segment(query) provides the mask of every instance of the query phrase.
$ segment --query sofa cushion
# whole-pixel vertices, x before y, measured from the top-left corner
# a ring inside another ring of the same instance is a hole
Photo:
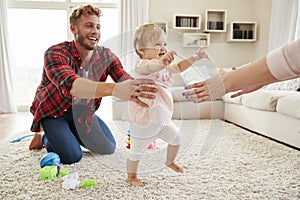
[[[209,71],[207,67],[207,66],[203,65],[205,66],[194,66],[190,67],[184,71],[180,73],[183,80],[186,85],[187,85],[203,81],[211,77],[210,73],[209,75]]]
[[[288,90],[297,91],[300,87],[300,78],[295,78],[297,79],[294,79],[278,82],[270,84],[264,87],[264,89],[269,90]]]
[[[223,101],[219,100],[215,100],[217,101],[208,101],[200,103],[195,103],[186,101],[184,102],[174,102],[174,109],[172,118],[175,119],[189,120],[192,119],[209,119],[214,118],[212,119],[218,118],[223,119],[224,117],[224,105]]]
[[[185,84],[180,73],[175,73],[173,76],[173,82],[172,86],[175,87],[179,87],[180,86],[184,87],[185,85]]]
[[[286,96],[279,99],[277,104],[277,108],[276,109],[278,113],[281,113],[292,117],[299,118],[300,120],[300,95],[298,92],[297,94],[291,95]]]
[[[241,98],[242,100],[242,95],[237,97],[231,98],[230,96],[235,93],[237,92],[230,92],[226,94],[222,97],[222,100],[227,103],[240,104],[242,104]]]
[[[271,111],[276,111],[277,101],[280,98],[287,95],[293,94],[296,92],[294,91],[284,91],[270,90],[266,90],[262,89],[248,94],[244,94],[242,97],[242,104],[247,107],[260,110]]]

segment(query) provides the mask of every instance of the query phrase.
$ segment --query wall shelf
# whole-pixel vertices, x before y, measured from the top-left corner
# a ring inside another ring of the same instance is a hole
[[[226,32],[227,16],[227,12],[228,11],[224,10],[208,9],[206,10],[205,19],[205,32]]]
[[[157,25],[161,27],[164,31],[167,35],[168,29],[168,23],[166,22],[152,22],[152,23]]]
[[[200,30],[201,28],[201,16],[199,15],[193,15],[181,14],[177,14],[175,15],[174,16],[174,29],[178,29],[193,30]]]
[[[184,33],[183,35],[182,42],[182,46],[185,47],[197,47],[195,48],[204,47],[209,47],[210,45],[210,34],[204,33]]]
[[[237,21],[234,21],[229,24],[229,28],[228,41],[231,42],[252,42],[256,41],[257,30],[257,26],[256,22]]]

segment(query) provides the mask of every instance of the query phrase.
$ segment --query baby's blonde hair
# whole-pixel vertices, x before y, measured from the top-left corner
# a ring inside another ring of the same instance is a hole
[[[148,41],[151,41],[156,40],[160,38],[162,34],[165,34],[162,28],[159,26],[155,24],[146,24],[142,25],[136,30],[133,42],[133,45],[137,54],[138,54],[141,59],[142,57],[140,50],[146,47]]]

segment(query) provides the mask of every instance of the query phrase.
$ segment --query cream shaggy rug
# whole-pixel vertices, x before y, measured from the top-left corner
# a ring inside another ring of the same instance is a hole
[[[231,124],[218,120],[187,120],[185,121],[174,121],[182,132],[183,142],[178,157],[177,162],[183,166],[185,171],[183,174],[177,174],[164,166],[166,147],[164,142],[157,140],[157,147],[153,150],[147,150],[146,154],[141,162],[139,178],[147,184],[144,188],[133,187],[123,182],[126,176],[125,165],[126,155],[129,150],[125,148],[126,143],[128,124],[121,121],[108,123],[118,142],[116,153],[112,155],[95,155],[85,150],[83,158],[79,163],[71,165],[63,165],[72,172],[78,172],[80,181],[88,179],[97,179],[96,187],[84,189],[79,187],[73,190],[62,190],[62,177],[54,180],[41,180],[39,176],[39,160],[46,153],[45,149],[37,151],[29,151],[28,147],[31,137],[16,143],[8,143],[12,139],[25,134],[25,133],[0,141],[1,161],[0,199],[40,199],[134,199],[138,200],[143,199],[231,199],[300,199],[300,151],[296,150],[249,132]]]

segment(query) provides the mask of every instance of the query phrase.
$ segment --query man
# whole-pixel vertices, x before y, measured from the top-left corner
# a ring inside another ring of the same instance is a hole
[[[45,52],[44,61],[43,73],[41,82],[37,89],[35,97],[30,110],[34,117],[31,129],[34,133],[41,131],[41,126],[44,131],[44,135],[36,133],[29,147],[31,149],[39,148],[44,145],[48,152],[54,152],[59,155],[62,163],[69,164],[77,162],[82,158],[82,154],[81,145],[96,153],[105,154],[110,154],[114,152],[116,144],[114,138],[106,124],[97,116],[93,113],[99,108],[102,97],[109,96],[114,96],[125,100],[130,99],[143,106],[148,106],[138,98],[140,97],[153,99],[156,88],[142,85],[153,84],[152,80],[131,80],[130,75],[126,73],[117,57],[107,48],[101,46],[97,46],[101,35],[100,30],[101,27],[100,22],[101,11],[97,8],[90,5],[86,5],[74,10],[70,18],[70,29],[74,36],[74,40],[70,42],[65,42],[52,46]],[[117,83],[105,83],[108,75]]]

